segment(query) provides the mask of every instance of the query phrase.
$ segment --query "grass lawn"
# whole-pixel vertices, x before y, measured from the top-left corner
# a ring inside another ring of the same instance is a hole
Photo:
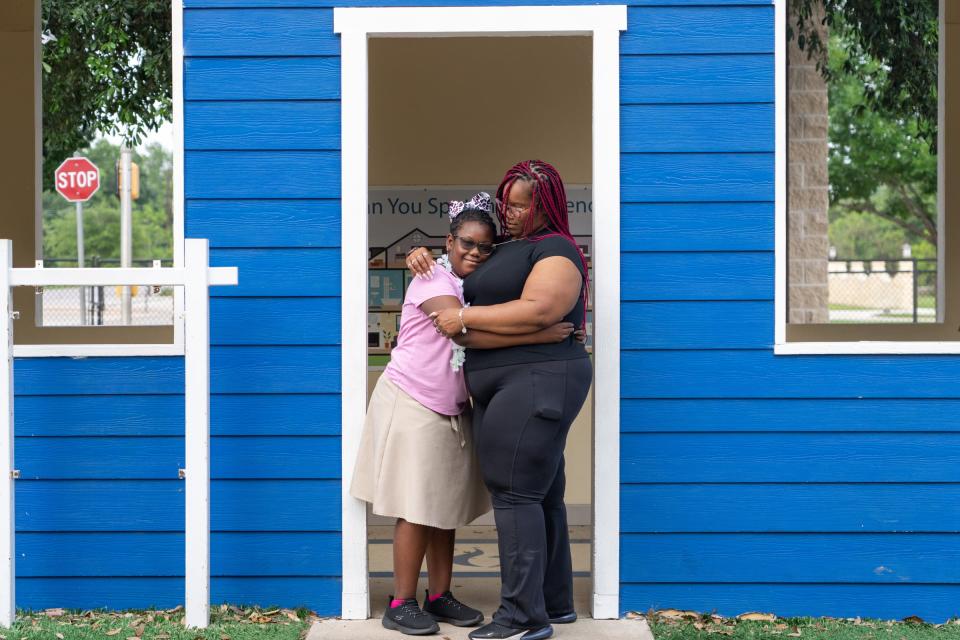
[[[115,612],[52,609],[36,612],[19,611],[12,630],[0,629],[0,640],[255,640],[302,640],[315,618],[311,612],[305,610],[242,608],[223,605],[211,608],[211,625],[202,630],[184,628],[182,609]]]
[[[824,640],[960,640],[960,620],[953,620],[944,624],[934,625],[913,617],[902,621],[820,618],[777,618],[772,614],[745,614],[736,618],[725,618],[715,615],[673,610],[649,612],[643,616],[649,623],[656,640],[722,640],[729,638],[736,640],[790,640],[794,638]]]

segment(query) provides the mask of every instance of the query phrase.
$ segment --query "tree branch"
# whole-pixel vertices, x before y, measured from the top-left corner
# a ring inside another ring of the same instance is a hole
[[[925,239],[936,245],[936,234],[931,235],[928,230],[922,227],[914,225],[898,217],[881,210],[875,206],[872,202],[866,201],[856,201],[844,205],[851,209],[869,213],[895,224],[905,230],[915,235]]]

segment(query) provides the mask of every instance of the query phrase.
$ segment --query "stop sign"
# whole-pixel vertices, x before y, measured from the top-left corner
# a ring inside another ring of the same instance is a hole
[[[84,157],[71,157],[64,161],[55,171],[55,188],[65,199],[71,202],[83,202],[89,200],[98,189],[100,185],[99,170],[91,161]]]

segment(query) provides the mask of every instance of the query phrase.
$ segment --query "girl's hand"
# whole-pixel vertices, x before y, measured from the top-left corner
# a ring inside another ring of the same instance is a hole
[[[410,252],[406,258],[406,265],[415,276],[423,277],[428,279],[432,276],[435,263],[432,253],[427,249],[423,247],[417,247]]]
[[[560,322],[539,332],[542,342],[547,343],[557,343],[566,340],[574,330],[574,324],[567,322]]]
[[[433,322],[434,326],[438,332],[448,338],[461,334],[463,326],[460,319],[460,309],[447,308],[431,313],[429,317]]]

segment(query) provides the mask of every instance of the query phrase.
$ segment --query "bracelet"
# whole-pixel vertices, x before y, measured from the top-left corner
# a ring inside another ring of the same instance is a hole
[[[467,332],[467,328],[463,319],[463,314],[466,308],[462,306],[458,314],[462,327],[460,333],[464,336]]]

